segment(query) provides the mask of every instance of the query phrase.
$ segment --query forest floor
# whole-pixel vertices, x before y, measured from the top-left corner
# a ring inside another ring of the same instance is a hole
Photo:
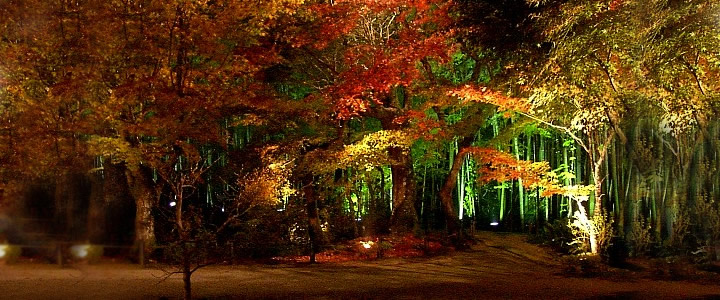
[[[566,263],[550,250],[527,242],[525,235],[481,232],[477,236],[478,242],[465,251],[454,251],[439,256],[406,258],[399,257],[314,264],[289,263],[212,266],[197,271],[193,276],[193,295],[200,299],[482,299],[720,299],[720,277],[714,275],[685,277],[681,280],[672,276],[663,277],[638,266],[634,269],[605,270],[599,275],[589,278],[573,273],[568,273]],[[161,282],[162,271],[152,268],[142,269],[138,266],[124,263],[78,264],[63,268],[53,265],[21,262],[16,264],[0,265],[0,299],[163,299],[180,297],[182,293],[182,282],[179,274]]]

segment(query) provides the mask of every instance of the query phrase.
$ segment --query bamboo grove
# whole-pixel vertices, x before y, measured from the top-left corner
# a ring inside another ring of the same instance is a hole
[[[500,1],[363,1],[64,0],[56,1],[13,0],[0,3],[0,189],[0,213],[10,217],[14,229],[0,232],[0,238],[23,244],[33,240],[85,240],[99,244],[126,243],[145,248],[149,255],[155,245],[209,239],[236,244],[252,256],[258,249],[314,253],[335,240],[408,231],[420,235],[441,231],[456,239],[469,230],[497,228],[548,235],[556,223],[580,236],[580,251],[602,252],[614,241],[625,240],[632,254],[706,250],[720,244],[720,139],[718,71],[720,67],[720,6],[713,1],[630,0],[593,1],[512,0]],[[208,257],[180,244],[181,256]],[[197,262],[183,261],[181,265],[188,273]],[[48,228],[38,219],[59,224]]]

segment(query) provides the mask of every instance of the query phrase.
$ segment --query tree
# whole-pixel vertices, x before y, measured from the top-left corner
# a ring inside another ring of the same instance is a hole
[[[222,203],[222,208],[219,212],[220,220],[214,222],[206,218],[207,214],[199,203],[190,202],[190,197],[205,180],[206,174],[219,159],[210,161],[191,144],[179,144],[172,152],[157,158],[151,162],[163,183],[170,191],[171,207],[173,211],[169,214],[175,235],[169,239],[171,243],[166,250],[166,256],[177,269],[166,271],[166,276],[163,280],[174,274],[183,274],[184,299],[192,299],[191,275],[200,268],[221,262],[226,257],[223,236],[227,237],[227,231],[238,223],[243,221],[242,217],[255,207],[276,205],[282,197],[294,192],[288,182],[290,174],[289,161],[283,160],[281,155],[268,148],[260,155],[261,163],[257,168],[238,175],[234,187],[227,200]],[[211,209],[218,213],[218,207]]]

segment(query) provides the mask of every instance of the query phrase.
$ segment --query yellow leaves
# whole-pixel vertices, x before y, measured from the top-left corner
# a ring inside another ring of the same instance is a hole
[[[128,142],[121,138],[99,137],[94,135],[88,142],[88,147],[91,154],[103,156],[110,159],[114,162],[123,162],[130,168],[135,168],[140,165],[141,160],[141,155],[138,149],[130,145]]]
[[[712,98],[708,97],[692,97],[684,93],[684,91],[677,91],[676,94],[667,93],[661,94],[661,98],[660,104],[664,111],[664,113],[661,117],[659,126],[661,131],[677,136],[689,132],[698,127],[705,128],[708,117],[707,112],[712,111],[710,102]]]
[[[576,111],[571,122],[571,128],[578,130],[582,130],[586,132],[591,132],[597,127],[607,123],[610,121],[607,115],[604,111],[597,107],[591,107],[590,109],[584,110],[580,110]]]
[[[344,146],[341,150],[333,151],[317,150],[308,154],[307,160],[312,162],[309,168],[316,174],[329,173],[333,172],[337,169],[351,167],[369,170],[375,167],[395,163],[389,158],[388,149],[393,148],[399,148],[407,151],[414,140],[412,136],[407,132],[399,130],[382,130],[368,134],[361,140],[355,143]]]
[[[233,125],[254,126],[261,126],[266,124],[267,120],[261,117],[256,114],[246,114],[241,118],[233,118],[232,123]]]
[[[289,180],[292,173],[293,161],[289,159],[284,155],[279,147],[274,145],[266,147],[261,150],[261,157],[263,166],[252,172],[245,174],[238,179],[239,193],[240,197],[250,200],[255,204],[264,205],[270,205],[278,203],[283,198],[295,194],[296,190],[292,188]]]
[[[594,185],[573,185],[567,186],[561,188],[558,193],[576,200],[581,202],[583,201],[587,201],[592,192],[594,191],[595,187]]]
[[[238,179],[239,192],[237,196],[244,200],[249,201],[256,205],[270,205],[278,203],[281,198],[281,192],[284,188],[286,184],[271,170],[267,168],[263,168],[252,173],[246,174]]]
[[[337,153],[340,165],[349,166],[353,166],[366,169],[371,169],[379,165],[386,164],[391,161],[387,155],[387,149],[393,147],[407,149],[412,142],[411,138],[405,132],[398,130],[383,130],[366,135],[361,141],[354,144],[348,145],[344,147],[343,151]]]

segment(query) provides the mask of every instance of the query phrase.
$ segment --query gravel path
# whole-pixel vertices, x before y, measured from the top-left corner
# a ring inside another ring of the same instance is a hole
[[[617,279],[575,278],[560,275],[559,266],[546,250],[524,242],[522,236],[480,233],[480,242],[469,251],[434,258],[389,259],[373,261],[310,265],[270,265],[214,266],[199,270],[193,277],[193,294],[196,298],[227,299],[462,299],[715,299],[720,299],[720,285],[704,285],[689,282]],[[0,299],[155,299],[182,297],[182,283],[179,275],[160,282],[161,271],[154,269],[141,269],[137,266],[124,264],[78,265],[61,269],[56,266],[39,264],[0,265]]]

